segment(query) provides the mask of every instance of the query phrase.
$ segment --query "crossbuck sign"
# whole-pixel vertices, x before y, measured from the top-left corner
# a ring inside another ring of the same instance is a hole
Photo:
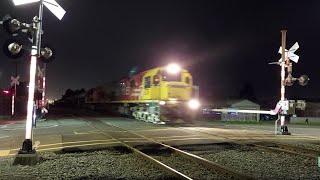
[[[289,50],[285,49],[285,54],[286,58],[288,58],[293,61],[293,62],[298,63],[299,57],[298,55],[294,54],[294,53],[298,48],[299,50],[299,45],[297,41]],[[280,47],[278,53],[282,54],[282,47]],[[281,59],[278,61],[280,62],[283,60]]]
[[[62,19],[66,12],[55,0],[43,0],[43,5],[47,7],[60,21]],[[16,6],[18,5],[22,5],[36,2],[40,2],[42,0],[13,0],[13,2]]]

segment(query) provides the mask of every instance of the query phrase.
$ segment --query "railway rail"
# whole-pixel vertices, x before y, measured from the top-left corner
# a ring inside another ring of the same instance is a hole
[[[311,149],[295,146],[293,145],[276,142],[271,142],[267,143],[263,142],[264,143],[259,142],[249,143],[240,143],[238,138],[236,142],[235,137],[231,137],[225,136],[210,132],[206,132],[199,130],[192,129],[192,131],[194,131],[211,136],[223,138],[228,140],[235,144],[249,146],[259,149],[263,149],[268,151],[277,152],[282,152],[290,154],[295,155],[303,156],[309,158],[318,158],[318,154],[320,154],[320,151],[318,151]],[[255,139],[251,137],[250,140],[257,140]],[[248,137],[245,138],[248,139]]]
[[[311,149],[301,147],[293,145],[281,143],[270,143],[262,145],[258,143],[255,143],[254,146],[261,148],[268,149],[274,151],[278,151],[285,152],[290,154],[303,156],[311,158],[317,158],[320,153],[320,151],[318,151]]]
[[[124,140],[124,138],[119,138],[117,134],[112,134],[112,131],[105,132],[102,127],[114,128],[117,132],[122,131],[123,133],[143,139],[150,143],[155,147],[160,148],[164,148],[186,160],[188,162],[192,161],[195,164],[197,164],[211,172],[217,172],[220,176],[224,175],[224,177],[229,177],[226,179],[254,179],[254,178],[236,171],[230,169],[224,166],[208,160],[201,157],[179,149],[163,143],[157,141],[151,138],[146,137],[142,135],[114,125],[101,122],[101,121],[95,118],[90,118],[90,121],[86,120],[89,118],[83,118],[82,120],[86,121],[89,126],[99,131],[103,134],[108,137],[116,140],[120,143],[125,147],[129,149],[133,152],[139,155],[143,158],[153,163],[168,173],[173,175],[178,179],[192,179],[192,174],[188,175],[180,172],[174,168],[162,162],[156,158],[144,151],[140,149],[136,146],[132,145]],[[152,152],[156,151],[158,149],[153,149]],[[183,167],[186,164],[182,164]]]

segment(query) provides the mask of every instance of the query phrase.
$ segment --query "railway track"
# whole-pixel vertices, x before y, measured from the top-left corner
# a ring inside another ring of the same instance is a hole
[[[226,139],[230,141],[235,144],[246,146],[248,146],[259,149],[262,149],[273,152],[282,152],[287,153],[293,155],[297,155],[309,158],[317,158],[320,153],[320,151],[318,151],[311,149],[295,146],[293,145],[276,142],[271,142],[265,143],[267,142],[261,142],[247,143],[239,142],[239,139],[236,139],[232,137],[225,136],[218,134],[210,132],[206,132],[199,130],[192,129],[192,131],[195,131],[213,137],[218,137]],[[255,140],[257,139],[251,138],[248,139]]]
[[[133,152],[137,154],[144,159],[154,164],[168,173],[172,175],[178,179],[193,179],[193,175],[194,171],[186,171],[182,167],[188,166],[193,167],[201,168],[205,172],[200,179],[207,179],[206,175],[210,175],[214,173],[217,175],[215,178],[224,179],[254,179],[254,178],[228,168],[224,166],[208,160],[201,157],[168,145],[142,135],[114,125],[104,123],[97,119],[91,117],[89,122],[88,118],[81,119],[86,121],[89,126],[97,130],[102,134],[109,138],[119,141],[123,146],[129,149]],[[144,140],[149,145],[143,146],[138,146],[124,140],[126,138],[120,138],[124,136],[136,137]],[[174,165],[169,165],[168,161],[170,158],[174,158]],[[108,128],[112,127],[115,131],[104,131],[104,127]]]
[[[258,143],[253,144],[253,145],[259,148],[261,148],[273,151],[278,151],[288,153],[294,155],[298,155],[311,158],[317,158],[320,153],[320,152],[315,150],[301,147],[293,145],[281,143],[268,143],[264,144]]]
[[[272,142],[266,143],[261,143],[259,142],[255,143],[245,144],[257,149],[263,149],[267,151],[274,152],[282,152],[287,153],[292,155],[296,155],[303,156],[309,158],[318,158],[320,151],[318,151],[311,149],[301,147],[293,145],[281,143]],[[233,137],[224,136],[217,134],[210,133],[199,130],[194,130],[193,128],[193,131],[197,131],[197,132],[206,134],[212,137],[218,137],[227,139],[231,141],[236,144],[242,145],[246,145],[242,143],[237,142]],[[251,134],[250,136],[246,136],[247,139],[256,140]],[[119,128],[121,127],[116,127]]]

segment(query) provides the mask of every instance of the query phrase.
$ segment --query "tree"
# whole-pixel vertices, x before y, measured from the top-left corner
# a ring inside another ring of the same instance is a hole
[[[72,97],[73,95],[74,97],[74,91],[70,89],[67,89],[64,95],[62,96],[62,100],[65,100]]]

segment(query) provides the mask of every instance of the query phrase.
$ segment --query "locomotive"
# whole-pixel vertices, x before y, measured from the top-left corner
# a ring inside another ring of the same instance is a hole
[[[160,124],[163,124],[169,122],[182,120],[183,121],[190,119],[196,115],[200,107],[200,104],[198,100],[199,92],[198,86],[194,86],[192,75],[185,69],[176,64],[170,64],[166,66],[153,68],[122,79],[117,83],[115,90],[115,97],[110,100],[107,100],[106,104],[111,104],[116,107],[117,111],[122,115],[128,116],[138,120]]]
[[[185,120],[195,114],[200,105],[198,98],[199,89],[193,85],[193,81],[192,76],[186,69],[182,69],[178,64],[170,64],[167,66],[153,68],[139,73],[130,77],[120,80],[120,84],[117,100],[112,102],[119,104],[119,110],[120,114],[131,116],[139,120],[156,123],[163,123],[179,119]]]

